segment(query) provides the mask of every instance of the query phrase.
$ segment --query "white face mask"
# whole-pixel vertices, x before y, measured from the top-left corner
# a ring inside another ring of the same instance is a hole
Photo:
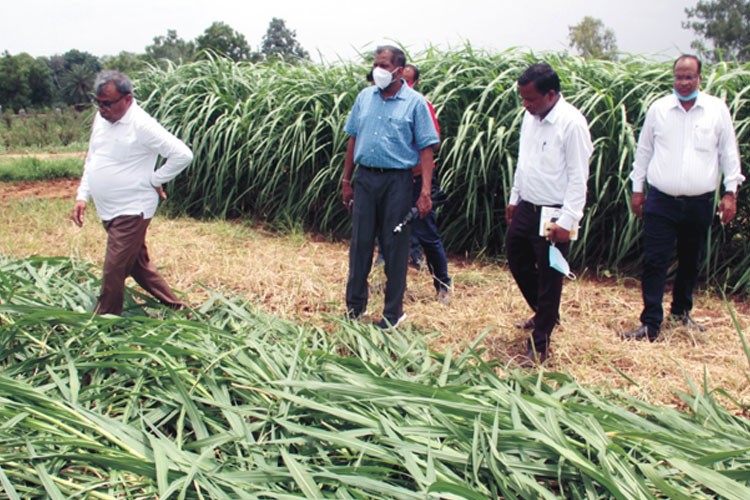
[[[554,269],[564,275],[568,278],[572,280],[576,280],[576,275],[570,271],[569,265],[568,263],[560,251],[554,245],[550,245],[549,250],[548,259],[549,257],[549,265]]]
[[[374,82],[376,86],[382,90],[389,86],[393,80],[393,73],[379,67],[375,67],[372,72]]]

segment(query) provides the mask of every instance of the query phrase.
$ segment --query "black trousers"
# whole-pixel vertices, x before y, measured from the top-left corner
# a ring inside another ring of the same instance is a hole
[[[437,292],[450,289],[451,283],[451,279],[448,274],[447,261],[447,256],[437,226],[434,209],[423,219],[417,219],[412,224],[412,234],[424,250],[426,261],[430,272],[433,277],[433,283]],[[412,193],[412,201],[415,206],[420,195],[422,187],[422,175],[413,178]],[[433,184],[435,181],[435,177],[433,173]]]
[[[346,289],[346,302],[348,314],[356,318],[365,312],[368,300],[368,287],[367,278],[370,272],[376,235],[380,243],[385,263],[386,281],[383,316],[389,323],[395,325],[403,313],[403,299],[406,288],[410,239],[410,226],[399,233],[394,234],[393,230],[411,209],[412,187],[412,174],[410,169],[401,170],[393,169],[373,169],[358,167],[353,183],[354,195],[354,203],[352,211],[352,233],[349,255],[349,272]]]
[[[676,247],[678,265],[674,284],[671,311],[672,315],[681,315],[689,312],[693,305],[693,292],[698,276],[701,260],[705,250],[707,235],[713,217],[714,205],[714,192],[696,196],[687,196],[673,197],[651,187],[648,193],[644,208],[644,226],[643,243],[644,251],[642,285],[644,308],[641,315],[641,323],[655,332],[659,331],[663,318],[663,309],[662,304],[668,270]]]
[[[524,298],[534,313],[534,328],[532,336],[534,347],[538,352],[546,352],[552,331],[559,319],[559,308],[563,283],[563,275],[549,266],[549,241],[539,235],[539,228],[541,208],[522,200],[516,207],[506,237],[506,252],[511,272]],[[568,254],[569,243],[561,244],[555,244],[564,256]]]

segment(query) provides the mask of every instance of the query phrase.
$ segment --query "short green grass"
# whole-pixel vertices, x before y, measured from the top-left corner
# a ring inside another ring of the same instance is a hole
[[[8,182],[17,181],[44,180],[62,178],[72,178],[81,176],[83,165],[83,159],[73,157],[59,158],[40,158],[28,156],[22,157],[8,157],[4,158],[0,157],[0,181]]]

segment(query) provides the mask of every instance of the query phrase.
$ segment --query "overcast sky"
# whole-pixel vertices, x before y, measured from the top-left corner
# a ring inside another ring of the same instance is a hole
[[[133,0],[122,2],[82,0],[3,0],[0,10],[0,50],[15,54],[26,52],[34,56],[61,54],[70,49],[83,50],[99,56],[116,54],[122,51],[141,53],[155,38],[174,28],[182,39],[191,40],[198,36],[214,21],[222,21],[244,35],[253,50],[257,50],[272,17],[284,18],[288,28],[296,31],[298,40],[315,61],[352,60],[360,52],[369,52],[380,43],[398,41],[414,54],[431,45],[442,48],[461,47],[467,41],[476,48],[500,51],[513,47],[542,51],[558,51],[568,48],[568,27],[577,24],[586,15],[598,18],[614,31],[620,51],[666,59],[690,50],[693,33],[680,27],[685,18],[684,8],[696,5],[697,0],[632,0],[628,1],[578,0],[460,0],[448,2],[437,0],[414,0],[399,2],[381,2],[318,0],[272,0],[268,1],[216,0]]]

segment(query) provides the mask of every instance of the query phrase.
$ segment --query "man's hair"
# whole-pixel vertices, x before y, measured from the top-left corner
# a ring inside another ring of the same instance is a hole
[[[406,64],[403,69],[410,68],[413,70],[414,76],[414,80],[415,82],[419,80],[420,76],[420,71],[418,67],[416,65],[412,64]]]
[[[518,85],[521,86],[534,82],[537,91],[542,94],[546,94],[550,91],[560,92],[560,80],[558,75],[549,64],[543,63],[535,63],[528,67],[521,75],[518,79]]]
[[[94,88],[97,95],[101,93],[103,87],[112,82],[114,84],[117,91],[122,94],[132,94],[133,88],[132,83],[128,76],[116,70],[106,70],[99,73],[96,78],[94,84]]]
[[[702,64],[700,60],[697,56],[690,54],[682,54],[674,61],[673,66],[673,71],[676,67],[677,63],[681,61],[681,60],[690,59],[694,60],[697,64],[698,72],[699,77],[701,75],[702,65]]]
[[[400,49],[396,47],[388,45],[380,46],[375,50],[375,56],[379,55],[384,52],[390,51],[391,55],[391,63],[397,67],[401,66],[401,67],[405,66],[406,62],[406,58],[404,52]]]

